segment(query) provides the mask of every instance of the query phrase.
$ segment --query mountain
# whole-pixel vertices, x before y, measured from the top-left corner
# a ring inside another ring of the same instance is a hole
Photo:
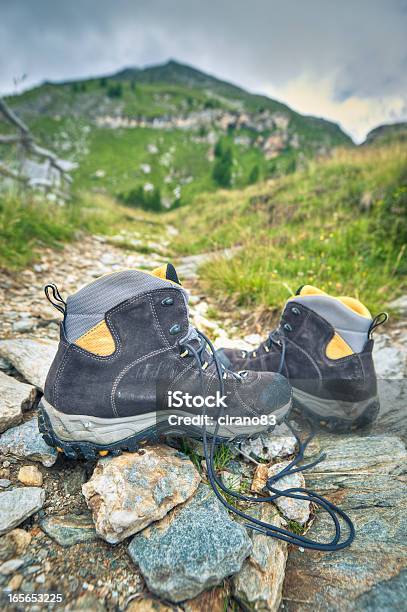
[[[336,146],[353,146],[352,141],[337,124],[315,117],[303,116],[281,103],[264,96],[254,94],[186,65],[171,61],[145,68],[127,68],[115,74],[70,82],[48,82],[7,100],[10,105],[27,123],[41,141],[79,165],[75,175],[77,185],[82,188],[108,192],[123,199],[129,204],[149,206],[155,208],[188,202],[198,193],[215,190],[220,187],[238,187],[290,172],[303,165],[306,159],[326,154]]]
[[[363,145],[378,145],[389,144],[395,142],[402,142],[407,143],[407,122],[402,122],[398,123],[381,125],[375,128],[368,133]]]

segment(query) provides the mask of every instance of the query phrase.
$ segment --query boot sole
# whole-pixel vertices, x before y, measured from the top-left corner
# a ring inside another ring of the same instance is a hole
[[[202,431],[199,427],[182,425],[169,425],[166,419],[157,424],[157,413],[152,413],[125,418],[105,419],[80,415],[68,415],[57,410],[42,397],[38,409],[38,417],[39,429],[45,442],[49,445],[70,458],[77,458],[82,455],[87,459],[92,459],[109,454],[117,455],[124,451],[136,452],[144,442],[158,442],[161,436],[185,436],[202,440]],[[237,442],[245,439],[258,437],[261,433],[273,431],[275,426],[282,423],[289,415],[292,405],[291,400],[272,414],[276,417],[276,423],[267,427],[241,427],[233,430],[223,427],[217,437],[219,443]],[[180,416],[191,416],[191,414],[174,411],[168,411],[168,415],[176,413]],[[212,439],[212,433],[208,428],[207,435],[208,440]]]
[[[375,421],[380,411],[380,404],[378,396],[357,402],[350,402],[326,399],[314,396],[294,387],[293,388],[293,412],[304,414],[312,423],[315,427],[335,433],[345,433],[368,427]]]

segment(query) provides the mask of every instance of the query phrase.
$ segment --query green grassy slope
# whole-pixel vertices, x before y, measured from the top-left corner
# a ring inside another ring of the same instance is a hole
[[[179,224],[180,233],[173,246],[177,252],[195,253],[235,246],[240,248],[229,262],[221,257],[213,264],[202,267],[201,274],[208,288],[228,309],[241,306],[259,310],[278,311],[283,301],[302,284],[314,284],[329,292],[340,295],[347,294],[359,297],[375,312],[406,289],[407,259],[406,255],[407,231],[405,222],[407,211],[407,170],[405,147],[394,145],[390,147],[339,151],[330,159],[313,163],[308,168],[285,177],[239,191],[225,191],[200,196],[193,207],[169,213],[169,219]]]
[[[140,70],[127,69],[115,75],[66,83],[47,83],[6,100],[27,123],[41,143],[57,151],[61,156],[79,162],[79,168],[74,177],[78,188],[92,189],[116,196],[149,184],[160,191],[165,206],[191,202],[194,196],[205,191],[215,191],[220,184],[213,177],[214,165],[213,152],[215,143],[221,139],[224,149],[230,149],[232,154],[230,187],[240,188],[253,182],[292,171],[317,154],[325,153],[340,145],[352,145],[350,138],[335,124],[318,118],[302,116],[280,103],[263,96],[251,94],[235,86],[175,62]],[[270,136],[282,141],[273,155],[265,154],[264,143]],[[232,126],[220,125],[222,117],[240,117],[248,117]],[[113,129],[106,124],[106,117],[126,120],[119,127]],[[127,127],[127,120],[144,121],[143,127]],[[179,119],[192,119],[192,125],[182,130]],[[157,128],[153,121],[166,121]],[[152,171],[143,172],[147,164]],[[177,124],[167,125],[175,119]]]

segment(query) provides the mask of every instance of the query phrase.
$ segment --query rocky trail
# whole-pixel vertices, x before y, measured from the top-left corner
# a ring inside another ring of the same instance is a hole
[[[356,610],[403,609],[407,597],[406,478],[406,357],[407,323],[401,319],[377,336],[375,359],[380,383],[382,411],[372,430],[359,435],[318,434],[307,451],[307,460],[325,450],[328,458],[305,474],[306,485],[339,504],[354,520],[358,535],[352,547],[334,554],[298,550],[257,533],[249,533],[219,503],[208,488],[201,444],[193,441],[174,441],[146,446],[136,453],[90,461],[70,461],[43,443],[36,422],[36,408],[43,389],[44,380],[56,348],[59,318],[42,293],[46,282],[55,282],[65,296],[90,280],[113,270],[132,267],[151,269],[167,261],[167,242],[141,244],[139,250],[126,250],[99,236],[85,237],[59,251],[47,250],[34,266],[17,274],[0,272],[0,586],[3,591],[1,606],[11,610],[110,610],[151,611],[184,610],[190,612],[212,610]],[[243,444],[240,450],[222,448],[217,457],[217,466],[226,485],[239,491],[254,491],[265,470],[275,470],[295,455],[296,440],[284,425],[277,432]],[[226,329],[207,315],[211,304],[200,288],[196,270],[207,255],[176,259],[178,274],[191,293],[191,314],[194,324],[210,335],[217,345],[255,346],[259,340],[255,333],[238,342],[239,329],[232,324]],[[330,533],[331,525],[306,502],[281,499],[279,505],[262,509],[263,519],[295,529],[309,528],[313,538]],[[13,593],[62,593],[62,602],[54,604],[19,604],[9,600]],[[298,484],[284,483],[288,486],[304,486],[303,476],[298,473]]]

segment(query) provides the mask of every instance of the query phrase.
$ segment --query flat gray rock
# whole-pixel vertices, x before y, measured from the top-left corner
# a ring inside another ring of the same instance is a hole
[[[195,597],[204,590],[219,583],[226,577],[236,573],[241,569],[244,559],[251,553],[252,543],[244,527],[230,518],[227,511],[207,485],[201,485],[196,495],[182,506],[173,511],[159,523],[155,523],[133,538],[129,546],[129,553],[134,562],[137,563],[149,589],[157,595],[174,602],[178,602]]]
[[[301,602],[306,601],[310,609],[344,611],[379,609],[405,609],[406,593],[406,584],[402,577],[407,565],[407,491],[405,479],[407,464],[407,454],[404,445],[398,437],[381,435],[360,437],[355,434],[340,436],[319,436],[314,447],[313,458],[322,450],[328,453],[327,459],[306,473],[307,487],[326,496],[348,513],[355,525],[356,538],[351,547],[332,553],[292,550],[289,554],[286,573],[284,608],[290,611],[304,610]],[[308,533],[309,537],[325,541],[332,539],[333,533],[332,523],[323,512],[318,511],[315,522]],[[374,602],[381,604],[375,609]]]
[[[28,409],[33,405],[37,393],[35,388],[30,385],[22,383],[14,378],[5,374],[0,371],[0,433],[21,422],[22,418],[22,410]]]
[[[45,500],[45,491],[38,487],[22,487],[13,489],[8,491],[0,492],[0,535],[7,533],[31,515],[41,509]]]
[[[78,516],[73,514],[69,514],[64,516],[50,516],[40,520],[40,526],[42,530],[59,544],[65,547],[80,543],[93,541],[97,539],[97,535],[91,517],[82,515]]]
[[[0,356],[13,365],[14,368],[23,376],[26,381],[43,391],[46,377],[58,347],[58,343],[54,341],[42,339],[10,339],[0,341]]]
[[[18,459],[28,459],[40,462],[46,467],[52,466],[56,461],[58,455],[56,450],[48,446],[44,441],[38,427],[38,422],[36,416],[22,424],[12,428],[0,436],[0,453],[5,455],[9,454]]]

